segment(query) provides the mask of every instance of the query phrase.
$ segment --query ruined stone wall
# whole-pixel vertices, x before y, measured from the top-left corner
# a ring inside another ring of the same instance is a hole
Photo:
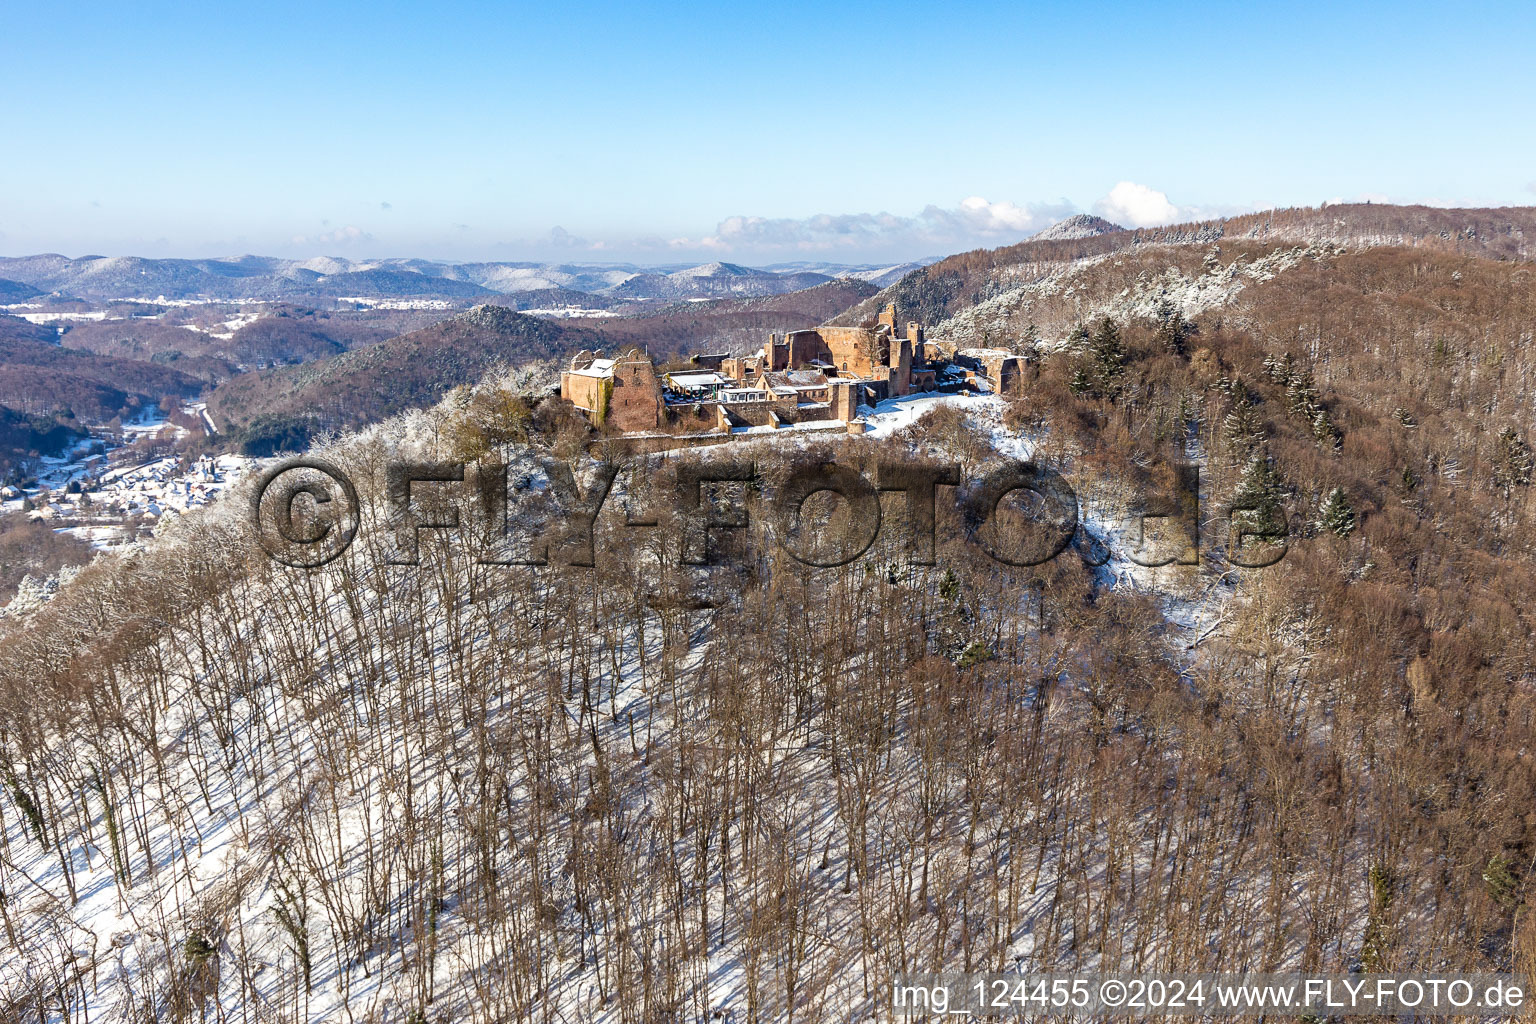
[[[744,357],[728,357],[721,362],[720,373],[737,381],[748,381],[759,376],[763,368],[764,362],[761,356],[748,356]]]
[[[1011,394],[1020,384],[1026,372],[1026,360],[1023,356],[1010,355],[989,357],[984,361],[985,373],[998,394]]]
[[[767,401],[746,401],[723,403],[719,406],[731,420],[734,426],[764,426],[770,424],[770,413],[775,414],[785,422],[794,422],[798,412],[798,401],[794,396],[775,397]]]
[[[561,397],[587,412],[592,422],[600,423],[604,417],[608,387],[607,379],[566,372],[561,376]]]
[[[781,342],[778,334],[770,334],[762,349],[762,358],[763,368],[770,372],[778,371],[788,368],[789,362],[788,358],[789,348],[787,341]]]
[[[888,352],[888,344],[885,338],[868,328],[825,326],[819,328],[792,332],[786,336],[789,342],[788,368],[801,369],[817,359],[837,367],[842,372],[864,377],[879,376],[876,369],[883,366]]]
[[[876,368],[884,362],[889,341],[866,328],[825,327],[820,330],[825,343],[833,354],[832,363],[842,371],[864,377],[876,376]]]
[[[912,363],[912,345],[908,339],[904,338],[899,341],[891,341],[890,361],[890,392],[894,397],[909,394]]]
[[[716,402],[701,402],[689,404],[676,404],[665,407],[664,414],[666,424],[671,428],[692,433],[718,429],[723,405]]]
[[[649,358],[625,358],[615,365],[612,391],[609,399],[607,421],[614,429],[625,431],[652,430],[660,425],[664,418],[664,400],[661,385]]]
[[[745,426],[766,426],[769,422],[770,405],[766,402],[738,402],[725,407],[736,425]]]
[[[789,332],[786,336],[787,347],[784,369],[796,369],[804,367],[813,360],[820,360],[829,363],[833,362],[833,354],[819,330],[811,329]]]
[[[828,421],[836,418],[830,405],[823,404],[808,406],[794,406],[790,411],[782,411],[776,410],[782,422],[794,424],[799,423]]]

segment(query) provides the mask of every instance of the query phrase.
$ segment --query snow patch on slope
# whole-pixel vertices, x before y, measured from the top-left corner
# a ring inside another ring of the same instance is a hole
[[[1163,300],[1172,301],[1187,318],[1229,304],[1249,285],[1268,281],[1305,260],[1323,260],[1337,255],[1344,251],[1330,243],[1279,249],[1253,260],[1241,256],[1226,265],[1212,259],[1201,274],[1193,276],[1170,264],[1162,273],[1145,273],[1108,301],[1094,301],[1078,317],[1085,322],[1105,315],[1119,320],[1152,317]],[[1075,281],[1085,270],[1120,254],[1103,254],[1063,264],[1027,264],[1009,269],[1015,278],[1033,274],[1029,280],[980,303],[933,327],[928,333],[932,341],[966,345],[983,338],[1005,342],[1016,329],[1017,320],[1030,312],[1039,298],[1055,296],[1070,297],[1081,288]],[[1065,339],[1042,339],[1042,349],[1058,349]]]

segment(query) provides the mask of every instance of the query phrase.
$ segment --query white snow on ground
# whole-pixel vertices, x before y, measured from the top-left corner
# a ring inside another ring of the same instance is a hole
[[[456,304],[447,300],[393,298],[389,299],[369,297],[339,297],[336,301],[356,304],[362,307],[391,310],[447,310],[456,308]]]
[[[866,436],[875,437],[887,436],[909,426],[930,410],[945,405],[953,405],[971,411],[995,410],[1001,408],[1001,400],[994,397],[967,392],[955,394],[922,393],[884,400],[873,407],[860,407],[867,426]]]
[[[176,691],[164,695],[156,742],[163,743],[173,775],[138,779],[135,801],[145,810],[136,823],[152,853],[153,868],[135,856],[134,882],[114,879],[113,856],[103,831],[97,843],[67,847],[79,902],[70,903],[56,849],[32,841],[18,816],[7,815],[5,840],[15,869],[7,874],[16,896],[78,951],[77,964],[87,965],[90,1020],[125,1019],[133,987],[154,984],[156,965],[164,964],[185,940],[190,908],[210,906],[232,924],[220,941],[220,959],[238,959],[231,945],[270,967],[255,975],[248,992],[223,986],[215,1013],[241,1020],[241,1010],[260,1018],[292,989],[294,958],[274,918],[276,872],[261,845],[296,825],[289,819],[295,796],[318,785],[326,760],[318,748],[311,707],[271,681],[252,686],[239,714],[260,721],[283,746],[264,752],[269,761],[258,774],[236,768],[202,779],[187,774],[192,761],[179,752],[195,747],[219,750],[219,741],[200,714],[194,692],[207,673],[221,673],[222,648],[202,649],[189,635],[167,641]],[[383,1006],[401,1007],[409,980],[399,945],[367,953],[367,975],[328,955],[318,966],[301,1015],[311,1021],[384,1018]],[[346,873],[338,881],[341,900],[353,900],[361,889],[367,838],[399,830],[400,796],[388,772],[362,773],[358,786],[336,790],[344,801],[329,818]],[[873,436],[892,436],[944,405],[962,409],[1004,455],[1028,459],[1040,440],[1005,427],[1005,403],[992,395],[919,395],[882,402],[865,416]],[[1123,496],[1108,489],[1082,495],[1082,525],[1111,549],[1100,576],[1107,587],[1163,588],[1161,573],[1125,559],[1128,528],[1116,509]],[[654,705],[653,681],[631,645],[616,650],[612,691],[613,723],[627,720],[626,711],[652,717],[659,737],[684,709]],[[574,994],[593,980],[591,968],[576,955],[559,967],[564,992],[553,992],[550,1020],[587,1020],[593,1024],[618,1020],[618,1009]],[[228,644],[276,644],[270,614],[263,611],[273,596],[256,576],[241,583],[226,606],[250,620],[230,626]],[[432,752],[415,748],[409,730],[378,732],[380,746],[357,751],[357,760],[411,775],[411,767],[434,764]],[[1172,625],[1188,635],[1206,627],[1231,594],[1174,592],[1162,601]],[[162,461],[114,474],[114,490],[174,499],[190,474],[176,474]],[[714,955],[709,962],[709,1002],[720,1009],[745,1014],[745,969],[736,959]],[[444,964],[476,964],[484,956],[483,940],[466,921],[444,913],[439,941]],[[807,771],[803,788],[808,805],[821,809],[815,835],[830,834],[836,799],[827,778]],[[388,448],[395,458],[417,454],[410,424],[425,432],[425,415],[383,425],[347,443],[375,441],[388,431],[399,431]],[[317,637],[316,664],[358,655],[340,634]],[[852,934],[856,929],[854,904],[828,902],[829,925]],[[318,911],[312,923],[315,948],[330,950],[345,946]],[[0,991],[29,969],[25,957],[0,957]],[[442,621],[418,622],[424,651],[443,650]],[[219,501],[199,516],[226,526],[244,509]],[[448,790],[445,772],[415,782],[425,786],[422,807]],[[355,692],[341,714],[362,720],[378,712]],[[623,727],[595,716],[610,749],[623,749]],[[220,475],[249,471],[250,463],[199,464],[195,472]],[[516,711],[500,711],[484,724],[493,729],[516,728]],[[688,664],[678,666],[684,672],[708,656],[711,640],[690,651]],[[1029,896],[1026,917],[1051,899],[1045,889]],[[320,600],[333,611],[345,605],[336,593],[321,593]],[[146,543],[177,544],[176,528]],[[1016,952],[1025,952],[1033,936],[1020,938]],[[882,804],[875,816],[897,811]]]
[[[73,481],[101,473],[110,460],[112,452],[145,436],[156,436],[169,428],[177,439],[186,435],[186,429],[171,424],[160,412],[157,406],[152,405],[144,408],[130,421],[121,425],[122,445],[103,437],[88,437],[76,442],[60,455],[40,457],[36,471],[38,487],[28,492],[30,496],[48,498],[47,492],[64,488]]]
[[[1053,466],[1077,492],[1080,531],[1088,536],[1095,559],[1106,559],[1096,572],[1101,583],[1108,588],[1155,594],[1164,617],[1182,636],[1186,649],[1205,639],[1237,594],[1234,577],[1222,575],[1213,579],[1186,565],[1146,566],[1135,560],[1156,561],[1165,556],[1161,550],[1142,550],[1142,521],[1131,511],[1136,495],[1108,480],[1094,485],[1073,474],[1070,465]],[[964,409],[971,425],[989,436],[994,450],[1017,460],[1034,459],[1040,438],[1010,430],[1001,419],[1008,402],[997,396],[962,393],[954,395],[921,394],[886,400],[865,414],[869,437],[887,437],[915,424],[924,414],[943,405]],[[1147,529],[1155,534],[1158,522],[1150,520]]]
[[[155,436],[169,427],[175,431],[178,438],[187,435],[186,429],[171,424],[168,418],[155,403],[143,408],[138,415],[122,424],[122,432],[130,442],[142,436]]]
[[[828,432],[846,432],[846,424],[839,420],[822,420],[790,424],[786,424],[776,427],[770,425],[735,427],[731,429],[731,434],[736,435],[748,434],[755,435],[765,435]]]
[[[42,324],[60,321],[102,321],[107,319],[106,311],[88,311],[86,312],[21,312],[12,314],[35,324]],[[118,316],[111,319],[124,319]]]
[[[1095,574],[1104,587],[1152,594],[1185,651],[1207,638],[1238,594],[1234,576],[1199,573],[1193,565],[1147,566],[1135,560],[1156,561],[1165,556],[1161,548],[1142,550],[1143,522],[1130,510],[1138,496],[1108,480],[1095,485],[1074,476],[1069,465],[1049,467],[1059,471],[1077,493],[1080,535],[1095,560],[1104,559]],[[868,438],[889,438],[914,425],[928,412],[946,406],[965,410],[969,424],[988,436],[995,452],[1026,462],[1036,456],[1039,438],[1011,430],[1002,422],[1007,400],[994,395],[963,392],[955,394],[922,393],[884,400],[873,407],[860,407]],[[748,434],[753,444],[775,439],[793,444],[807,442],[806,432],[787,428],[753,427],[733,429],[732,434]],[[1154,518],[1145,527],[1155,537],[1159,524]],[[1071,557],[1071,548],[1058,557]],[[840,421],[825,426],[842,427]],[[815,422],[804,427],[823,426]]]
[[[94,490],[72,495],[61,490],[29,492],[26,497],[34,507],[24,514],[30,519],[57,525],[54,531],[78,537],[100,550],[121,547],[142,540],[151,525],[164,516],[182,514],[207,505],[260,465],[258,460],[238,455],[204,456],[183,470],[175,457],[159,458],[146,463],[118,466],[103,474]],[[0,501],[0,513],[23,514],[21,497]]]
[[[239,313],[221,323],[222,330],[210,330],[202,326],[191,324],[178,325],[184,329],[224,340],[232,339],[235,332],[241,328],[260,319],[263,315],[259,312]]]
[[[58,456],[45,456],[40,458],[37,473],[39,484],[43,489],[63,487],[73,480],[104,464],[106,460],[105,449],[98,439],[87,438],[77,442]]]
[[[880,401],[876,406],[860,406],[860,416],[866,424],[865,437],[885,437],[909,426],[930,410],[943,405],[956,405],[968,409],[989,409],[1000,406],[1000,400],[990,396],[967,392],[955,394],[922,393]],[[754,438],[778,436],[791,437],[798,434],[827,432],[846,433],[846,425],[840,420],[820,420],[774,427],[765,425],[732,428],[731,435],[750,435]]]
[[[519,310],[525,315],[554,319],[571,318],[595,318],[616,317],[622,315],[612,310],[606,309],[588,309],[573,307],[561,307],[559,308],[543,308]]]
[[[926,330],[928,338],[935,343],[952,343],[968,346],[983,338],[1005,339],[1014,328],[1011,320],[1014,315],[1031,307],[1037,298],[1071,293],[1071,280],[1087,268],[1108,259],[1108,254],[1075,260],[1069,263],[1026,264],[1006,269],[1009,277],[1023,282]]]
[[[188,435],[186,428],[172,424],[155,404],[143,408],[130,420],[121,425],[121,444],[107,437],[89,437],[78,441],[60,455],[40,457],[37,475],[40,488],[44,490],[63,488],[75,480],[99,474],[110,477],[121,470],[102,472],[113,452],[144,437],[158,437],[168,430],[176,440]],[[183,411],[202,417],[206,415],[205,402],[185,405]]]
[[[82,311],[42,311],[43,303],[34,301],[5,304],[0,304],[0,311],[36,323],[76,320],[81,321],[120,321],[130,318],[122,316],[109,316],[106,310]],[[170,299],[163,296],[153,300],[138,298],[124,298],[111,300],[112,305],[164,306],[182,308],[204,305],[266,305],[272,303],[271,299],[246,298],[230,299],[205,298],[189,299]],[[238,313],[235,319],[225,322],[226,329],[233,323],[243,324],[259,318],[261,313]],[[163,314],[135,314],[135,316],[153,319]]]
[[[1274,251],[1249,262],[1241,257],[1226,265],[1219,264],[1193,278],[1170,265],[1161,275],[1140,278],[1134,287],[1123,290],[1107,308],[1094,310],[1092,315],[1108,315],[1132,318],[1153,316],[1160,301],[1166,299],[1175,303],[1187,317],[1227,304],[1249,284],[1268,281],[1306,259],[1325,259],[1340,252],[1335,246],[1325,244],[1301,246]]]
[[[104,475],[100,489],[89,492],[93,501],[122,502],[131,510],[156,503],[163,509],[182,512],[207,504],[256,466],[257,460],[243,456],[227,454],[218,456],[203,456],[184,470],[179,468],[178,460],[170,457],[135,466],[121,467]]]
[[[231,893],[240,946],[279,970],[262,971],[249,991],[228,992],[219,1019],[239,1019],[243,1010],[263,1018],[294,998],[290,980],[294,966],[288,939],[275,924],[271,907],[278,901],[273,869],[253,867],[261,853],[252,849],[251,835],[288,815],[291,792],[313,785],[309,777],[323,759],[296,706],[276,687],[264,687],[254,696],[261,716],[286,723],[279,732],[294,742],[288,749],[270,751],[271,767],[260,785],[247,778],[233,786],[183,775],[148,783],[137,799],[166,812],[144,821],[158,871],[138,860],[134,884],[121,884],[114,876],[112,853],[103,844],[69,849],[76,898],[70,899],[55,851],[32,841],[18,815],[6,816],[5,841],[15,860],[12,878],[25,880],[25,889],[7,891],[63,932],[88,975],[88,1020],[129,1020],[134,987],[154,984],[153,969],[170,949],[179,954],[184,936],[174,920],[190,907],[219,904],[222,894]],[[302,996],[301,1019],[317,1022],[345,1019],[403,1021],[409,983],[403,958],[387,950],[370,957],[371,976],[340,967],[328,957],[317,965],[314,989]],[[375,776],[340,809],[336,846],[348,852],[345,885],[349,891],[362,884],[364,837],[399,827],[403,801],[384,779]],[[173,747],[192,743],[189,733],[203,731],[192,700],[181,692],[162,718]],[[444,960],[471,962],[482,952],[470,927],[444,914],[439,942],[449,952]],[[717,957],[709,964],[715,997],[723,1004],[739,996],[740,968]],[[633,650],[627,650],[615,699],[626,705],[646,703]],[[394,750],[371,752],[383,762],[424,764],[431,758],[402,733]],[[0,992],[16,986],[28,964],[16,957],[0,961]],[[321,921],[311,924],[316,943],[341,944]],[[619,1020],[616,1009],[581,1018],[595,1023]],[[233,960],[233,933],[220,940],[219,955]],[[576,991],[593,990],[591,975],[574,966],[585,982],[570,986]],[[391,1004],[397,1009],[378,1017],[368,1008]],[[201,790],[203,796],[194,808],[184,798]],[[259,605],[259,594],[247,594],[249,607]],[[689,660],[695,667],[705,652],[701,649]],[[204,735],[197,744],[217,742]]]

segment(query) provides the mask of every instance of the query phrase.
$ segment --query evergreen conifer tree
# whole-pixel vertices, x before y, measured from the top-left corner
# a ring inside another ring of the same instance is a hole
[[[1092,384],[1086,369],[1082,366],[1078,366],[1073,372],[1069,382],[1069,387],[1074,394],[1082,395],[1092,391]]]
[[[1356,529],[1356,514],[1343,489],[1337,486],[1332,489],[1320,508],[1319,526],[1341,537],[1346,537]]]
[[[1244,399],[1236,403],[1224,419],[1222,425],[1222,440],[1228,452],[1236,458],[1245,459],[1250,457],[1263,439],[1264,429],[1255,409]]]
[[[1310,370],[1304,368],[1290,373],[1286,384],[1287,410],[1290,415],[1310,421],[1314,418],[1320,407],[1319,398],[1314,379]]]
[[[1312,420],[1311,428],[1314,438],[1320,443],[1328,443],[1337,441],[1338,437],[1337,429],[1331,421],[1325,409],[1318,408]]]
[[[1235,517],[1240,516],[1248,534],[1267,537],[1283,536],[1287,531],[1281,500],[1283,488],[1267,451],[1259,451],[1251,457],[1235,492],[1230,506]]]
[[[1123,386],[1122,380],[1127,356],[1120,337],[1118,326],[1112,319],[1105,317],[1091,336],[1083,326],[1076,328],[1071,337],[1072,344],[1083,346],[1069,382],[1071,388],[1075,394],[1091,394],[1097,397],[1113,400],[1119,397]]]
[[[1159,340],[1169,352],[1181,356],[1185,354],[1187,342],[1198,330],[1197,326],[1185,318],[1177,305],[1165,297],[1159,300],[1155,315],[1157,323],[1156,334]]]
[[[1115,399],[1121,393],[1126,356],[1117,324],[1106,316],[1091,336],[1083,364],[1079,367],[1087,390],[1100,397]]]
[[[1514,486],[1529,486],[1536,471],[1536,459],[1529,444],[1511,427],[1507,427],[1499,434],[1495,462],[1495,482],[1507,492]]]

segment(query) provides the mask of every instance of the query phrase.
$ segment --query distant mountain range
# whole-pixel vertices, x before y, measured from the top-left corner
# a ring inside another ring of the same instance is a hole
[[[894,265],[785,264],[763,269],[722,262],[655,267],[521,262],[446,263],[417,259],[354,260],[336,257],[291,260],[247,255],[228,259],[162,259],[44,254],[0,259],[0,303],[22,301],[44,294],[95,301],[118,299],[169,299],[424,298],[479,301],[498,295],[559,291],[609,297],[623,301],[678,300],[775,295],[804,289],[841,277],[853,277],[884,288],[925,261]]]
[[[852,266],[821,262],[795,262],[771,264],[762,269],[782,273],[813,273],[836,277],[847,277],[869,282],[877,287],[887,287],[911,272],[937,261],[940,257],[932,257],[924,259],[895,264]]]

